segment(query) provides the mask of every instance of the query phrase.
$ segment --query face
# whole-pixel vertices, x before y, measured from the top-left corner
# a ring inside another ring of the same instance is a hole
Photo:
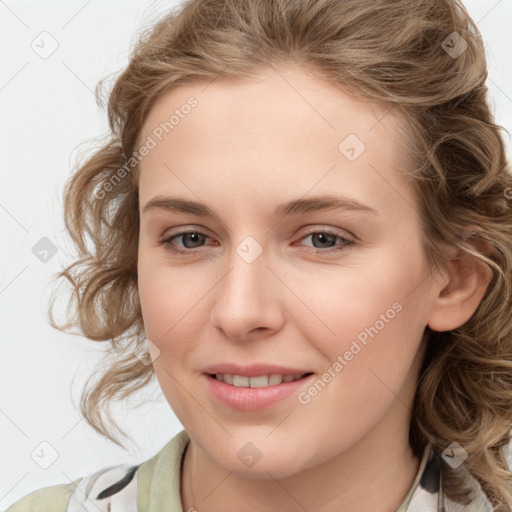
[[[399,141],[399,119],[382,104],[359,101],[299,68],[262,71],[257,81],[213,81],[176,88],[158,99],[146,120],[138,142],[151,147],[139,166],[140,230],[138,260],[139,292],[147,338],[151,341],[154,369],[164,395],[193,441],[211,461],[228,471],[243,474],[284,476],[329,461],[334,455],[355,452],[357,446],[406,438],[431,300],[434,294],[422,249],[418,201],[404,175],[408,168]],[[283,375],[306,374],[297,381],[277,383]],[[248,456],[262,457],[254,466],[242,463]],[[209,374],[228,374],[221,383]]]

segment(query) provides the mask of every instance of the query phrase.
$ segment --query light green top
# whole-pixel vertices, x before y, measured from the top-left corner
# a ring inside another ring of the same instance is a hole
[[[181,466],[186,447],[190,439],[186,431],[182,430],[167,443],[155,456],[141,464],[137,470],[137,512],[183,512],[180,495],[180,488]],[[66,512],[70,498],[81,479],[81,477],[70,484],[56,485],[39,489],[25,496],[8,508],[7,512]],[[414,491],[418,484],[427,460],[428,451],[425,450],[418,472],[409,492],[396,512],[406,512],[409,505]]]

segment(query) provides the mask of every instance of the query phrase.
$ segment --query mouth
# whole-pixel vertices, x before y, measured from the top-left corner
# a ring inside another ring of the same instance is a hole
[[[298,381],[308,377],[314,373],[308,371],[307,373],[291,374],[270,374],[250,377],[241,375],[231,374],[224,374],[220,373],[214,374],[206,374],[211,378],[218,381],[223,382],[228,385],[233,387],[250,388],[264,388],[279,385],[283,383],[288,383]]]
[[[233,374],[215,374],[207,373],[203,374],[207,392],[215,401],[216,403],[238,411],[254,413],[271,407],[297,394],[303,388],[311,384],[315,378],[315,374],[311,372],[295,374],[271,374],[248,376]]]

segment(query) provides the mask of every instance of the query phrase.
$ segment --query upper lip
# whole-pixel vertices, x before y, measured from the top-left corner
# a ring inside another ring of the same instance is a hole
[[[243,365],[232,363],[221,363],[208,366],[204,369],[204,373],[211,374],[227,374],[251,377],[266,375],[277,374],[284,375],[314,373],[307,369],[287,367],[283,366],[265,363],[258,363],[247,365]]]

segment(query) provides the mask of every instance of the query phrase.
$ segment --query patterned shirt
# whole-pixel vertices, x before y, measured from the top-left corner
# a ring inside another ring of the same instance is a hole
[[[120,465],[104,468],[94,473],[78,479],[71,484],[51,486],[34,491],[12,505],[6,512],[192,512],[183,510],[180,495],[181,466],[184,453],[190,439],[186,431],[182,430],[167,443],[155,456],[141,464],[135,465]],[[415,480],[397,512],[492,512],[492,508],[476,480],[471,477],[469,484],[473,487],[475,498],[470,505],[460,505],[447,498],[443,492],[441,482],[441,471],[445,462],[440,455],[435,455],[430,444],[425,448]]]

